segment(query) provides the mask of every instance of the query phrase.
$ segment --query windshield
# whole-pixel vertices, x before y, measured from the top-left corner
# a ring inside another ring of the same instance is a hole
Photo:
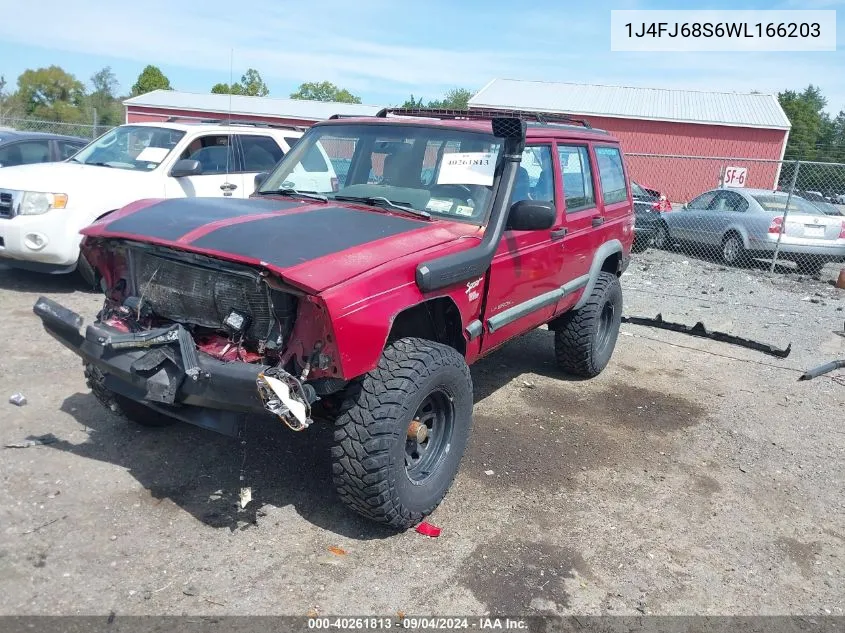
[[[308,131],[262,184],[258,193],[268,194],[288,190],[306,193],[318,193],[329,199],[359,199],[367,205],[378,199],[442,217],[479,224],[483,222],[492,198],[494,174],[500,147],[499,141],[490,134],[421,125],[350,124],[317,126]]]
[[[767,211],[778,213],[783,212],[786,208],[788,195],[754,195],[754,199]],[[814,204],[798,196],[793,195],[789,200],[789,211],[794,212],[815,215],[826,213]]]
[[[166,128],[124,125],[114,128],[81,150],[69,160],[73,162],[133,170],[149,171],[158,166],[167,156],[186,133],[182,131]]]

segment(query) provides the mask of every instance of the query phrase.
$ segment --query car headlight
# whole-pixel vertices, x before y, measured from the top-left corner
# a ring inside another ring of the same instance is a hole
[[[52,209],[65,209],[69,197],[65,194],[36,192],[24,192],[19,207],[19,214],[24,215],[36,215],[43,214]]]

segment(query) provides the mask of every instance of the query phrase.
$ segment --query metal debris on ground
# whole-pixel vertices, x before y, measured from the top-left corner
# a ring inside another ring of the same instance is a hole
[[[416,530],[420,534],[434,538],[438,537],[442,529],[428,522],[424,521],[417,525]]]
[[[27,399],[22,393],[18,392],[9,397],[9,402],[17,406],[23,406],[27,404]]]
[[[23,441],[5,444],[5,448],[27,448],[35,446],[51,444],[57,442],[58,438],[51,434],[46,434],[46,435],[34,437],[30,437]]]
[[[658,328],[725,343],[750,349],[779,358],[787,358],[791,351],[791,343],[784,349],[779,349],[772,345],[717,331],[709,331],[701,321],[692,326],[666,321],[662,318],[662,313],[653,318],[637,316],[623,316],[621,322]]]
[[[820,376],[845,367],[845,360],[836,360],[811,369],[807,371],[799,377],[799,381],[804,381],[813,379]]]

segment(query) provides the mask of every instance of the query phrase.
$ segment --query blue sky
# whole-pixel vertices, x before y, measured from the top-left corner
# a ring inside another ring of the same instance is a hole
[[[0,72],[12,84],[23,69],[58,64],[84,81],[105,65],[111,66],[126,92],[147,62],[160,66],[176,89],[206,93],[214,83],[229,80],[230,49],[233,53],[235,79],[248,67],[258,68],[274,96],[286,97],[303,81],[329,80],[361,96],[365,104],[400,104],[410,93],[433,99],[455,85],[478,89],[494,77],[724,91],[777,92],[786,88],[801,89],[809,83],[820,85],[834,113],[845,108],[845,52],[841,47],[835,52],[793,53],[636,53],[610,52],[609,29],[610,9],[741,9],[818,8],[839,9],[837,30],[845,34],[845,1],[818,0],[651,2],[646,0],[576,1],[431,0],[410,3],[397,0],[313,0],[309,2],[282,0],[256,0],[244,5],[214,0],[199,3],[161,0],[128,3],[93,0],[36,0],[25,3],[14,0],[0,0],[2,15],[15,17],[0,22]]]

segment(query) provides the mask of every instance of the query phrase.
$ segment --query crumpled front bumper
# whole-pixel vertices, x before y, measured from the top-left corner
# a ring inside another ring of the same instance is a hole
[[[90,324],[82,333],[83,317],[49,299],[40,296],[33,308],[48,333],[87,362],[97,367],[104,376],[103,387],[186,422],[228,435],[235,435],[240,418],[245,413],[267,413],[256,387],[256,378],[269,366],[242,362],[223,362],[197,351],[187,331],[177,325],[132,335],[103,324]],[[180,336],[190,339],[190,345],[180,344]]]

